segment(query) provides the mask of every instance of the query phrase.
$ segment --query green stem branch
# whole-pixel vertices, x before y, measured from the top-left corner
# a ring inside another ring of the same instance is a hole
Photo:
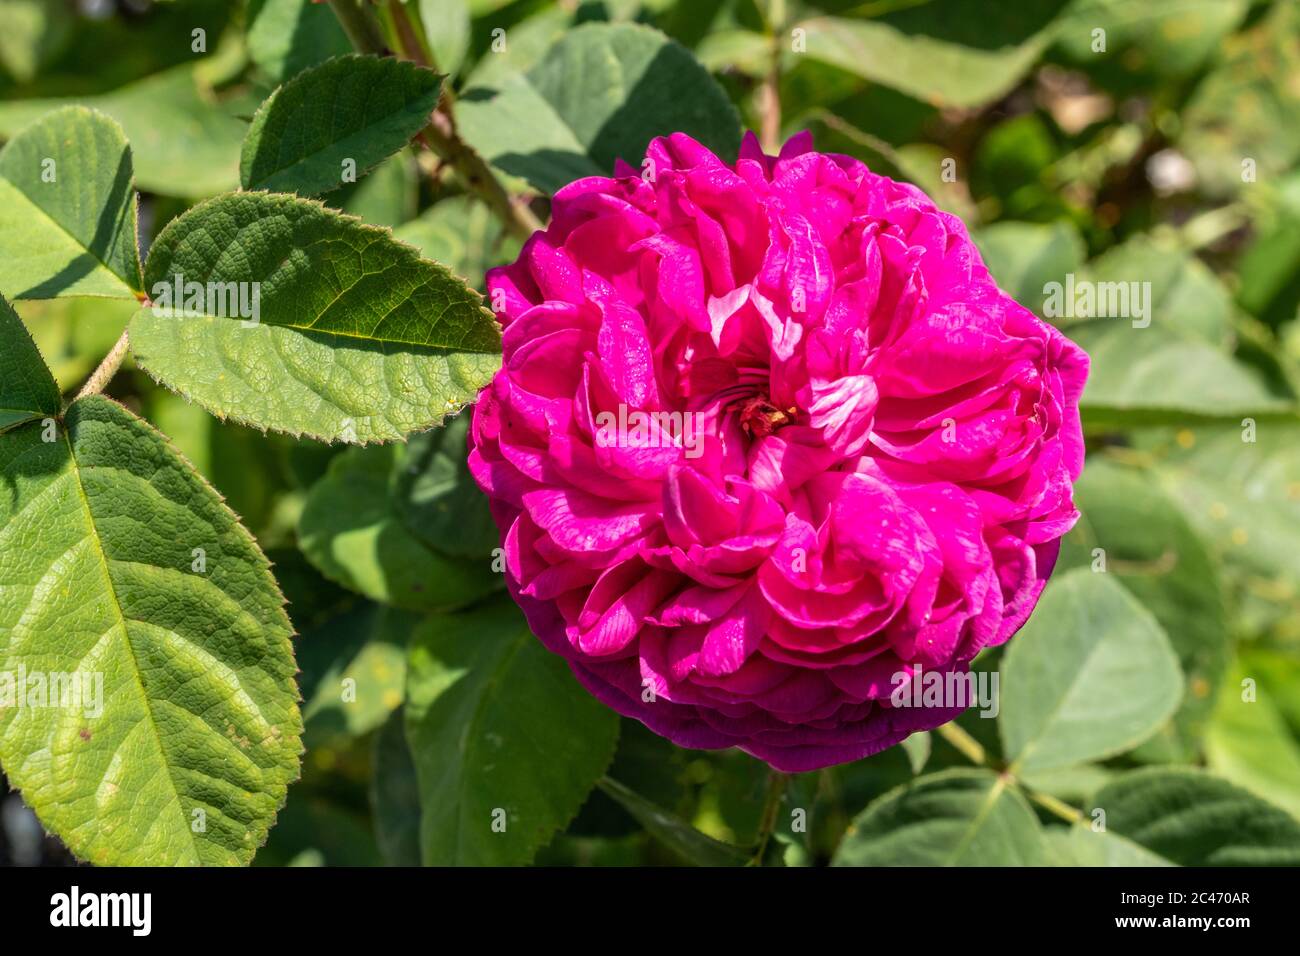
[[[544,227],[527,205],[510,195],[487,163],[457,132],[451,109],[451,97],[444,94],[430,118],[430,124],[416,137],[456,171],[465,186],[488,206],[512,235],[524,240]],[[359,52],[383,56],[392,55],[372,10],[351,0],[330,0],[330,4],[353,45]],[[405,11],[396,11],[394,15],[399,41],[407,57],[423,65],[429,62],[416,38],[411,35],[411,22],[405,18]]]
[[[122,364],[129,349],[128,331],[124,329],[121,335],[110,351],[95,370],[77,395],[77,399],[101,393],[117,372]]]
[[[937,728],[937,733],[974,764],[982,766],[987,763],[987,754],[982,745],[963,729],[953,720]]]

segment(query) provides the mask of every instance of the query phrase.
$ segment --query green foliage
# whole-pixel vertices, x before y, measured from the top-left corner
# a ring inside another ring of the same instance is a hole
[[[1287,0],[947,0],[943,3],[418,0],[357,5],[374,34],[341,27],[334,5],[298,0],[193,0],[71,18],[60,2],[0,3],[0,661],[0,765],[7,781],[78,859],[105,864],[433,865],[1300,865],[1300,94],[1300,12]],[[1034,614],[1008,645],[982,653],[972,670],[999,687],[997,703],[874,756],[814,774],[778,775],[744,753],[683,750],[600,704],[535,636],[504,590],[499,532],[467,466],[471,404],[501,365],[501,331],[481,294],[488,269],[513,261],[555,191],[575,179],[640,165],[650,139],[681,130],[731,160],[747,127],[776,141],[810,128],[822,150],[848,153],[921,188],[963,219],[1001,286],[1088,351],[1092,369],[1081,407],[1089,457],[1074,496],[1081,514]],[[5,680],[15,672],[102,677],[102,710],[10,705]]]
[[[618,733],[618,717],[577,685],[563,660],[547,651],[530,632],[517,607],[501,599],[464,615],[432,616],[417,635],[411,649],[406,706],[407,738],[414,754],[421,804],[420,844],[422,861],[429,865],[515,865],[528,862],[539,847],[575,817],[590,790],[612,760]]]
[[[1004,748],[1013,770],[1026,772],[1060,768],[1127,751],[1143,741],[1171,716],[1181,697],[1183,684],[1177,660],[1159,623],[1130,593],[1104,575],[1081,569],[1057,577],[1045,593],[1036,613],[1009,647],[1002,662],[1002,711],[999,722]]]
[[[0,291],[12,298],[50,298],[62,295],[131,297],[143,288],[136,242],[136,211],[131,150],[120,127],[107,116],[85,108],[72,106],[53,112],[11,138],[0,152],[0,287]]]
[[[327,440],[363,442],[392,440],[435,424],[473,398],[499,365],[499,331],[477,295],[443,267],[422,258],[381,229],[370,227],[312,202],[278,194],[238,193],[207,201],[169,224],[151,248],[145,274],[148,289],[175,284],[175,277],[206,283],[258,283],[261,320],[252,328],[238,316],[212,313],[176,316],[145,307],[131,322],[131,344],[138,362],[160,381],[219,416],[265,428]]]
[[[264,841],[298,769],[301,733],[288,620],[264,555],[219,498],[157,432],[110,400],[92,396],[72,403],[53,442],[35,421],[0,438],[0,461],[7,487],[0,512],[0,627],[5,635],[3,671],[65,677],[60,706],[32,700],[33,684],[27,683],[28,707],[6,706],[0,713],[0,761],[29,804],[82,857],[100,864],[246,864]]]
[[[300,73],[269,96],[254,117],[244,142],[241,159],[241,182],[244,189],[290,192],[306,197],[328,192],[357,177],[401,148],[426,125],[440,94],[441,82],[436,74],[390,58],[343,56]]]
[[[638,167],[650,138],[675,131],[688,133],[723,156],[734,156],[740,141],[738,114],[723,92],[685,49],[649,28],[628,24],[613,25],[587,24],[568,33],[531,70],[497,76],[486,85],[472,85],[462,93],[458,114],[464,137],[501,171],[522,178],[548,193],[583,175],[607,175],[618,158]]]

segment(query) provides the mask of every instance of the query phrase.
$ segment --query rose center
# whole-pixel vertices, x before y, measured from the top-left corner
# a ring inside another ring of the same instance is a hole
[[[793,407],[784,411],[775,405],[765,396],[754,396],[745,400],[740,406],[740,421],[742,429],[749,435],[757,437],[765,437],[792,420],[796,412]]]

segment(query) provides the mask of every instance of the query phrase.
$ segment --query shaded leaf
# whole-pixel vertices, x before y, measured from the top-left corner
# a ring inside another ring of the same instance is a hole
[[[374,56],[349,55],[338,57],[302,72],[277,89],[262,105],[252,120],[241,153],[241,182],[245,189],[264,189],[313,196],[341,187],[347,174],[358,177],[406,145],[427,123],[441,93],[440,76],[409,62]]]
[[[4,299],[0,296],[0,433],[32,419],[57,416],[61,409],[61,397],[58,387],[22,321]]]
[[[83,107],[63,107],[22,130],[0,150],[0,292],[12,298],[42,299],[66,294],[133,298],[143,287],[136,241],[137,228],[132,153],[121,127],[106,115]]]
[[[529,863],[537,851],[572,820],[613,757],[619,725],[617,715],[582,690],[563,659],[549,652],[530,632],[518,608],[504,599],[462,614],[432,617],[417,634],[408,665],[407,738],[415,759],[421,798],[421,852],[425,865],[519,865]]]
[[[740,848],[715,840],[616,781],[604,776],[598,783],[601,790],[617,802],[654,837],[690,863],[701,866],[716,866],[721,867],[746,865],[750,855]]]
[[[494,571],[487,555],[470,559],[435,550],[409,529],[399,510],[396,488],[406,472],[408,451],[400,446],[380,446],[349,450],[332,461],[327,475],[309,491],[299,523],[299,542],[304,553],[325,576],[376,601],[414,610],[442,610],[464,606],[502,587],[502,576]]]
[[[568,32],[528,73],[511,73],[492,78],[491,85],[470,85],[456,103],[460,133],[489,161],[506,173],[524,178],[540,190],[551,192],[584,175],[611,175],[616,158],[639,167],[650,139],[676,132],[686,132],[729,161],[740,146],[739,117],[722,89],[688,51],[656,31],[640,25],[587,23]]]

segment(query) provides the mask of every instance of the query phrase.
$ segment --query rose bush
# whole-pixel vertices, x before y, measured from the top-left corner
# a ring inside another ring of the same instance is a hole
[[[490,497],[505,553],[509,588],[536,634],[598,699],[685,747],[738,747],[785,771],[805,771],[866,756],[955,717],[961,706],[894,706],[889,698],[919,672],[962,673],[980,649],[1006,642],[1030,615],[1077,513],[1071,495],[1085,456],[1077,407],[1089,364],[1082,350],[997,288],[959,218],[940,210],[917,188],[873,173],[856,158],[816,152],[807,133],[792,138],[775,158],[748,136],[733,167],[683,133],[652,141],[641,171],[621,163],[612,178],[582,178],[556,193],[551,224],[528,240],[516,262],[488,273],[488,293],[504,329],[504,364],[474,409],[471,472]]]

